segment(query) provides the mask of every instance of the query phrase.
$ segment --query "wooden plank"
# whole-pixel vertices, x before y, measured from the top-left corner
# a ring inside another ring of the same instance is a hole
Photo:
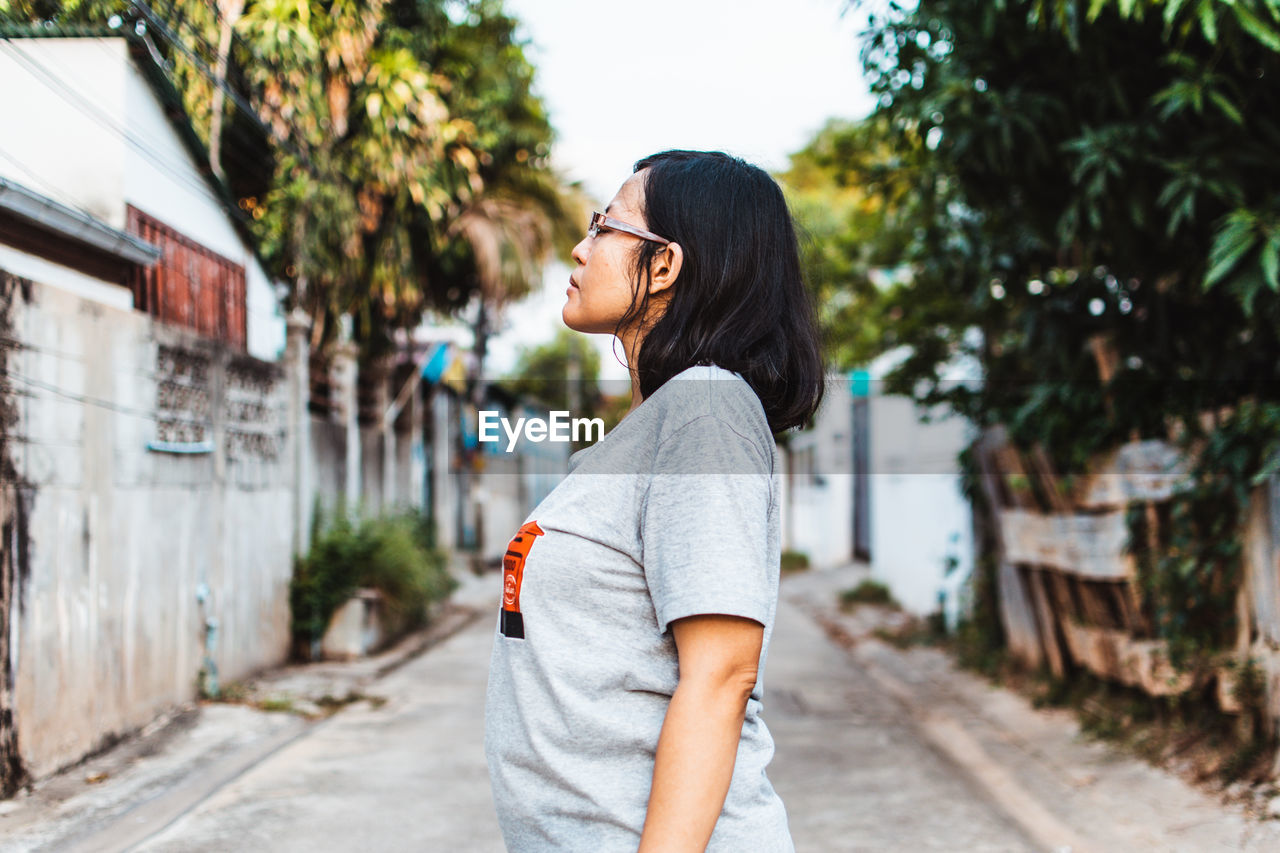
[[[1068,620],[1061,625],[1065,634],[1070,635],[1069,643],[1071,648],[1080,650],[1080,663],[1099,677],[1136,687],[1153,696],[1180,695],[1195,686],[1198,680],[1194,673],[1176,671],[1169,663],[1165,644],[1159,640],[1135,640],[1120,630],[1091,627]]]
[[[1057,617],[1050,603],[1043,571],[1027,567],[1026,572],[1036,614],[1040,641],[1051,671],[1055,677],[1062,678],[1066,675],[1066,658],[1058,638]]]
[[[1122,507],[1134,501],[1161,501],[1169,499],[1175,492],[1189,484],[1190,459],[1171,443],[1161,440],[1130,441],[1107,454],[1102,454],[1089,467],[1073,497],[1073,502],[1077,509],[1094,510]]]
[[[1129,656],[1124,659],[1127,666],[1138,671],[1142,688],[1151,696],[1169,696],[1184,693],[1193,687],[1198,680],[1193,673],[1176,671],[1170,663],[1166,647],[1162,641],[1154,640],[1133,641],[1126,638],[1125,650]]]
[[[1031,486],[1030,477],[1018,451],[1007,443],[995,448],[992,454],[993,465],[1000,473],[1009,501],[1012,506],[1033,510],[1037,508],[1038,504]]]
[[[1077,583],[1076,579],[1057,571],[1050,571],[1046,573],[1052,603],[1056,613],[1063,617],[1076,619],[1079,615],[1077,605],[1077,596],[1073,590],[1073,586]]]
[[[1280,477],[1272,476],[1266,484],[1255,489],[1251,497],[1245,529],[1244,550],[1245,585],[1248,589],[1253,623],[1260,638],[1280,646]]]
[[[1135,571],[1133,557],[1122,552],[1129,536],[1124,512],[1119,510],[1097,515],[1072,514],[1068,515],[1050,515],[1014,508],[1001,511],[998,517],[1007,557],[1011,562],[1046,566],[1084,578],[1116,580],[1132,577]]]
[[[1000,617],[1011,655],[1025,666],[1036,669],[1044,661],[1044,654],[1039,642],[1033,605],[1022,575],[1007,558],[998,517],[993,519],[992,534],[996,545],[997,588]],[[980,471],[979,480],[987,503],[993,515],[998,515],[1003,505],[999,475],[992,458],[994,449],[1005,442],[1004,427],[996,426],[987,429],[975,445],[975,455]]]
[[[1073,620],[1064,620],[1063,629],[1064,635],[1069,636],[1068,645],[1072,650],[1074,661],[1082,667],[1107,680],[1128,683],[1119,665],[1119,656],[1114,648],[1115,640],[1105,629],[1083,625]]]
[[[1025,666],[1036,670],[1044,661],[1044,652],[1041,646],[1031,594],[1022,572],[1014,564],[1001,560],[998,564],[997,583],[1001,618],[1011,654]]]
[[[1145,621],[1142,617],[1139,604],[1136,600],[1135,590],[1130,581],[1125,583],[1106,584],[1105,588],[1110,594],[1121,617],[1121,628],[1131,635],[1141,635],[1146,633]]]
[[[1109,583],[1105,584],[1094,582],[1080,582],[1080,593],[1087,624],[1092,626],[1111,629],[1124,627],[1114,617],[1107,587],[1116,586]]]
[[[1055,513],[1066,514],[1072,512],[1073,508],[1070,498],[1060,479],[1053,470],[1052,462],[1042,443],[1036,442],[1028,455],[1028,462],[1032,471],[1040,484],[1041,490],[1050,504],[1050,509]]]

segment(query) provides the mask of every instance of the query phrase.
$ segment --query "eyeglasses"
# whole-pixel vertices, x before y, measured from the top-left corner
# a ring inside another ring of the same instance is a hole
[[[663,245],[668,245],[671,241],[658,235],[609,217],[599,212],[593,212],[587,233],[588,238],[594,238],[602,231],[618,231],[649,241],[656,242]]]

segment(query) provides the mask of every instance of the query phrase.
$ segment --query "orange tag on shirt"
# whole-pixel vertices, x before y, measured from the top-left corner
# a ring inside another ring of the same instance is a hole
[[[523,525],[509,544],[503,559],[503,587],[500,629],[503,636],[524,639],[523,617],[520,608],[520,593],[525,563],[531,547],[537,536],[544,535],[544,531],[537,525],[536,521],[530,521]]]

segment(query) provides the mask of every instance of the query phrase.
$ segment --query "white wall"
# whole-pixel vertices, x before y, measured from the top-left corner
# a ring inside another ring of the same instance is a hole
[[[872,395],[870,409],[871,566],[873,577],[887,584],[898,601],[913,612],[923,614],[938,610],[939,592],[946,591],[948,616],[953,617],[959,587],[972,571],[972,546],[971,508],[961,492],[957,455],[968,442],[969,426],[962,418],[951,417],[928,424],[919,424],[916,407],[910,398]],[[948,577],[944,569],[949,556],[959,561],[956,569]]]
[[[281,307],[269,278],[252,254],[246,252],[247,286],[246,300],[247,320],[247,351],[254,357],[270,361],[278,361],[283,355],[286,343],[287,328]]]
[[[969,426],[963,419],[952,417],[922,425],[911,399],[880,394],[880,382],[872,381],[870,401],[870,474],[868,481],[872,572],[908,610],[924,615],[938,609],[940,592],[945,593],[945,608],[953,625],[959,603],[959,592],[972,569],[971,508],[961,492],[956,456],[969,442]],[[811,430],[792,434],[789,453],[784,454],[789,476],[784,479],[784,547],[807,554],[814,569],[836,567],[852,560],[854,493],[853,462],[853,400],[847,379],[831,375],[823,405]],[[872,377],[878,380],[894,361],[888,357],[870,368]],[[950,558],[957,562],[950,574],[945,569]]]
[[[77,206],[114,227],[124,228],[124,129],[126,77],[131,68],[124,39],[0,39],[0,175],[69,206]]]
[[[785,527],[784,548],[806,553],[813,568],[830,568],[845,564],[853,559],[852,399],[846,382],[839,376],[828,377],[826,394],[812,429],[792,434],[789,449],[781,453],[785,465],[789,463],[784,506]]]
[[[132,309],[132,292],[119,285],[106,282],[4,244],[0,244],[0,268],[12,274],[60,288],[84,299],[127,311]]]

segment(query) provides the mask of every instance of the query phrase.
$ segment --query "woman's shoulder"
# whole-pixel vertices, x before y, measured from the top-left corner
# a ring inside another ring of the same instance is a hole
[[[713,364],[690,366],[671,378],[653,394],[655,413],[660,424],[658,437],[660,441],[695,423],[713,419],[731,428],[763,449],[773,440],[762,404],[753,389],[740,374]]]

